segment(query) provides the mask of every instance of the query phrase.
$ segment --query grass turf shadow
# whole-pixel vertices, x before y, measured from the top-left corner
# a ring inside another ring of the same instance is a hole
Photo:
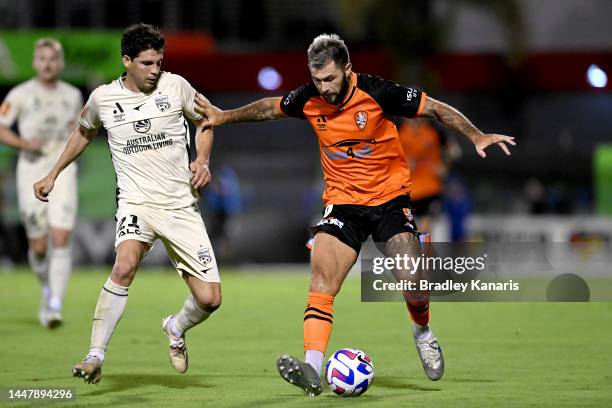
[[[97,396],[109,393],[116,393],[148,386],[156,385],[173,389],[200,388],[211,388],[214,386],[202,382],[207,376],[197,375],[184,376],[174,375],[161,375],[141,373],[136,373],[132,374],[113,374],[103,376],[101,389],[97,389],[80,395],[85,396]]]
[[[375,378],[372,387],[377,387],[395,389],[403,389],[419,391],[442,391],[442,388],[423,386],[408,382],[405,377],[395,376],[380,376]]]

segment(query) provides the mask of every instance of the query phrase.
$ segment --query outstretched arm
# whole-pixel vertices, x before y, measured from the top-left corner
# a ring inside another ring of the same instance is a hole
[[[436,119],[449,128],[462,134],[467,138],[474,143],[477,152],[482,158],[486,157],[485,148],[493,144],[497,144],[507,155],[511,154],[505,143],[512,145],[516,144],[513,137],[497,134],[485,134],[472,124],[471,121],[456,109],[444,103],[427,96],[423,110],[422,116]]]
[[[34,194],[40,201],[48,202],[48,195],[52,190],[56,179],[62,171],[80,155],[97,134],[97,130],[89,130],[79,125],[72,133],[61,155],[52,169],[44,178],[34,184]]]
[[[203,124],[205,127],[212,126],[217,126],[225,124],[241,122],[254,122],[278,119],[287,117],[280,109],[279,104],[281,97],[276,97],[264,98],[234,110],[223,111],[213,105],[202,94],[196,94],[196,102],[195,111],[204,116]]]

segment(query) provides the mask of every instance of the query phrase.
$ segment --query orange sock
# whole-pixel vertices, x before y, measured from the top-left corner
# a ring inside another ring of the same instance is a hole
[[[406,302],[407,307],[409,311],[411,318],[415,323],[421,326],[427,325],[429,321],[429,301],[425,301],[421,302]]]
[[[333,323],[333,306],[334,296],[321,292],[309,292],[307,302],[307,306],[304,313],[304,350],[316,350],[325,353],[331,334]]]

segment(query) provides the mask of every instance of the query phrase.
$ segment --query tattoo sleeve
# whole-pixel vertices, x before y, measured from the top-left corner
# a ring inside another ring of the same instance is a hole
[[[429,97],[427,97],[422,115],[428,117],[436,119],[447,127],[462,134],[472,141],[474,142],[476,138],[483,133],[466,117],[456,109],[446,104]]]
[[[264,98],[234,110],[225,111],[223,114],[223,123],[248,122],[254,122],[278,119],[285,116],[278,107],[279,98],[274,97],[272,98]]]

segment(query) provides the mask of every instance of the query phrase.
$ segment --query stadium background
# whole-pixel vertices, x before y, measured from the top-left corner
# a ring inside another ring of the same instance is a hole
[[[518,144],[509,159],[493,148],[484,161],[456,134],[464,153],[452,169],[452,183],[468,213],[465,239],[515,243],[586,241],[609,244],[612,233],[612,94],[603,74],[612,72],[612,2],[605,0],[342,0],[334,1],[230,0],[172,1],[150,0],[0,0],[0,96],[31,75],[32,44],[41,35],[53,35],[64,43],[67,65],[62,77],[80,87],[85,99],[94,87],[120,75],[119,36],[126,25],[142,21],[159,25],[168,37],[164,69],[182,75],[221,108],[233,108],[264,96],[279,95],[309,80],[305,48],[319,32],[337,32],[347,41],[356,71],[376,74],[419,88],[461,110],[482,129],[516,136]],[[227,239],[213,237],[221,263],[224,305],[211,321],[189,333],[191,367],[188,376],[177,376],[167,364],[166,339],[159,334],[159,320],[180,305],[187,289],[171,269],[161,245],[149,257],[130,293],[130,304],[113,338],[102,384],[93,388],[69,378],[69,369],[86,349],[95,302],[113,261],[115,182],[104,134],[100,134],[80,160],[80,212],[74,239],[75,270],[63,310],[66,324],[58,331],[43,330],[35,319],[39,298],[36,280],[25,264],[26,241],[17,216],[14,175],[16,152],[0,145],[0,387],[74,387],[78,399],[71,406],[168,406],[168,401],[181,406],[326,406],[343,403],[328,392],[316,400],[306,399],[278,378],[273,363],[280,352],[300,353],[302,313],[308,278],[307,226],[320,216],[322,185],[317,143],[308,124],[294,119],[267,123],[233,125],[216,129],[213,153],[213,179],[226,182]],[[580,406],[611,406],[611,303],[433,303],[433,324],[447,357],[447,374],[438,384],[427,381],[418,363],[402,304],[359,302],[359,279],[348,279],[335,304],[336,320],[330,348],[357,346],[371,354],[378,373],[371,391],[351,404],[370,406]],[[218,235],[220,196],[212,194],[219,185],[204,189],[204,219]],[[434,241],[449,241],[449,216],[444,214],[434,228]]]

